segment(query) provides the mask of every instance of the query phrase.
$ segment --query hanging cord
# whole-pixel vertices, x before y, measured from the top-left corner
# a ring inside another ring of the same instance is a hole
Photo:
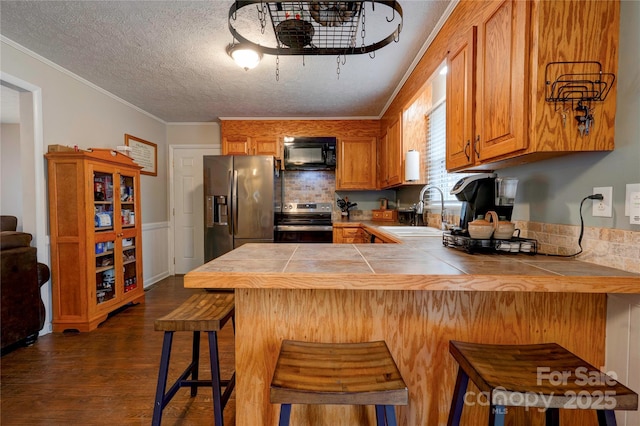
[[[578,255],[583,252],[582,244],[582,240],[584,233],[584,222],[582,213],[582,209],[583,205],[586,200],[603,200],[603,194],[593,194],[582,199],[579,210],[580,214],[581,227],[579,236],[578,241],[579,251],[573,254],[566,255],[562,254],[557,254],[537,253],[546,256],[563,257],[573,257]]]

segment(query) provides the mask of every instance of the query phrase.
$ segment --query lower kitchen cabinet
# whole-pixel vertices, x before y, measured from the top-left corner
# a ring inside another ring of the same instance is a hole
[[[366,238],[370,235],[359,225],[355,225],[352,227],[333,227],[333,243],[345,244],[369,243],[371,240]]]
[[[357,244],[380,243],[397,243],[398,241],[386,236],[382,233],[376,230],[375,227],[369,227],[354,223],[354,224],[345,226],[343,225],[333,227],[333,244]]]

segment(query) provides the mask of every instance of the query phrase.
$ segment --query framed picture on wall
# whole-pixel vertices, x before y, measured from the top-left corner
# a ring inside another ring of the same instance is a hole
[[[143,167],[140,173],[153,176],[157,176],[157,145],[153,143],[128,134],[124,134],[125,144],[131,148],[130,155],[133,160],[139,165]]]

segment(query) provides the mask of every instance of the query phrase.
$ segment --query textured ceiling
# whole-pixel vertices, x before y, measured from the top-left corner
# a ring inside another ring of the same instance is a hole
[[[227,16],[232,1],[2,1],[0,5],[0,34],[166,122],[211,122],[223,117],[305,117],[318,118],[349,117],[378,117],[382,113],[449,5],[450,1],[400,0],[404,17],[400,40],[377,51],[373,59],[366,55],[348,55],[338,77],[336,56],[279,56],[279,80],[276,82],[276,57],[265,55],[258,67],[248,71],[241,70],[227,55],[225,49],[233,40],[228,28]],[[373,36],[380,28],[370,13],[368,32]],[[377,4],[377,14],[391,9]]]

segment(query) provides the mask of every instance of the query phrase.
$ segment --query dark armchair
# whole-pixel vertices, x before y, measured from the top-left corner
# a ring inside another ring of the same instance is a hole
[[[2,216],[0,226],[0,260],[1,264],[0,277],[1,314],[0,323],[2,352],[20,344],[30,345],[36,341],[39,331],[43,328],[45,319],[45,309],[41,298],[40,287],[49,280],[50,273],[47,265],[37,262],[36,248],[30,246],[32,238],[31,234],[16,231],[17,219],[11,216]]]

